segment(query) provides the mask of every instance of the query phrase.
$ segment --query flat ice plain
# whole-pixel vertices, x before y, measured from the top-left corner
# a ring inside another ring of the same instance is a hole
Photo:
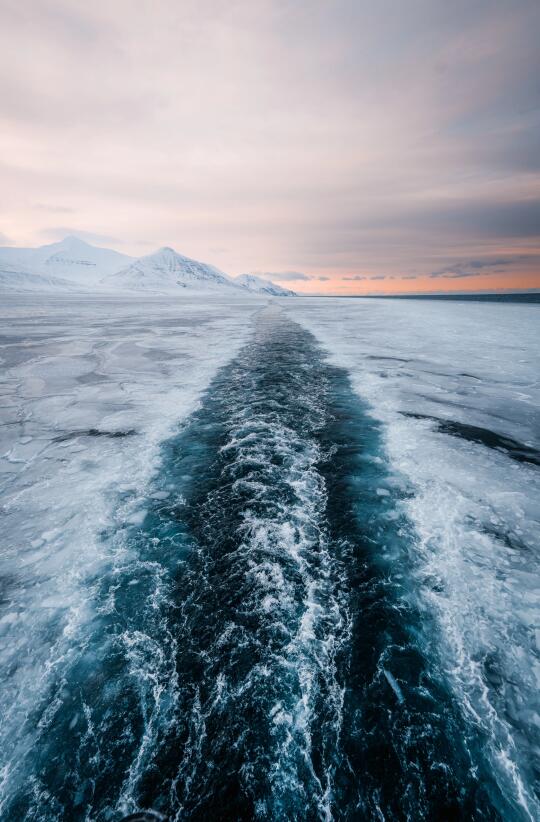
[[[402,506],[414,533],[408,588],[411,600],[433,624],[437,662],[468,722],[481,733],[494,779],[512,809],[511,819],[536,820],[540,815],[537,783],[540,743],[539,513],[540,306],[531,305],[368,299],[293,298],[273,301],[293,320],[311,332],[335,364],[348,370],[354,390],[382,424],[385,450]],[[0,816],[8,809],[22,781],[33,777],[20,769],[36,739],[25,723],[34,705],[62,669],[93,618],[93,594],[84,581],[99,574],[100,563],[107,563],[105,533],[117,523],[119,507],[127,523],[142,524],[153,477],[158,470],[160,445],[192,411],[219,368],[231,360],[251,336],[255,314],[269,302],[265,297],[143,298],[4,295],[1,316],[2,397],[0,435],[1,579]],[[400,684],[388,673],[390,685],[401,700]],[[51,812],[35,819],[62,819]]]

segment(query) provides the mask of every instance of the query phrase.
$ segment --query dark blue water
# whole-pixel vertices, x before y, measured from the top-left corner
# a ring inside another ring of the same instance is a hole
[[[412,534],[399,508],[403,491],[396,490],[384,459],[379,428],[351,390],[346,372],[329,364],[310,334],[271,308],[261,314],[252,340],[210,385],[199,409],[163,448],[161,469],[152,489],[145,522],[102,535],[112,547],[110,568],[95,578],[95,614],[85,632],[73,637],[68,655],[55,674],[51,691],[29,716],[20,734],[35,741],[21,750],[22,777],[6,807],[4,819],[113,821],[139,808],[155,808],[175,820],[470,820],[510,818],[483,762],[483,740],[465,723],[440,674],[433,628],[418,617],[408,585]]]

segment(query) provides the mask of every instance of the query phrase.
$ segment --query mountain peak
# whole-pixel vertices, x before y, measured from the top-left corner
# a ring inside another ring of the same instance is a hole
[[[66,236],[55,244],[61,247],[74,248],[81,248],[85,249],[94,248],[91,244],[79,237],[75,235],[71,234]]]
[[[208,289],[237,288],[236,284],[222,272],[212,266],[181,255],[170,247],[162,247],[153,253],[143,256],[107,279],[107,284],[113,287],[152,291],[159,293],[178,291],[179,288],[198,289]]]
[[[113,250],[94,246],[74,234],[68,234],[62,240],[36,248],[0,249],[0,262],[14,266],[17,271],[48,278],[55,278],[59,282],[74,283],[84,287],[95,286],[103,278],[112,274],[131,261],[132,257]]]

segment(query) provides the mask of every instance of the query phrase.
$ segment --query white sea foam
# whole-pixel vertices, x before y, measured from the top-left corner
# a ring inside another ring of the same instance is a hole
[[[336,739],[339,735],[342,695],[337,682],[333,655],[339,632],[343,642],[346,635],[340,624],[343,614],[329,578],[332,561],[320,529],[325,507],[325,488],[315,466],[320,457],[317,449],[308,441],[300,440],[294,431],[279,424],[270,425],[262,418],[258,427],[256,415],[246,423],[248,431],[258,430],[257,438],[245,433],[242,425],[233,428],[231,438],[223,450],[236,449],[237,456],[230,466],[232,472],[251,463],[269,469],[274,459],[280,458],[284,467],[280,470],[279,485],[291,488],[294,502],[276,508],[274,515],[258,517],[246,509],[239,552],[265,558],[257,564],[251,563],[251,573],[256,581],[257,599],[252,605],[272,614],[272,620],[281,624],[288,637],[280,658],[274,661],[274,677],[280,670],[284,683],[292,677],[297,684],[289,694],[297,693],[286,709],[281,704],[273,706],[270,716],[275,727],[276,755],[270,778],[272,793],[277,808],[287,797],[303,795],[306,781],[298,769],[299,762],[309,769],[311,779],[317,790],[320,819],[331,819],[332,777],[330,770],[326,772],[327,784],[321,785],[311,763],[312,730],[316,717],[315,701],[319,693],[317,681],[323,675],[328,687],[328,700],[332,700]],[[295,618],[297,606],[294,583],[283,572],[288,557],[297,566],[304,592],[299,620]],[[276,483],[252,483],[256,497],[276,494]],[[320,565],[316,570],[311,566],[315,557]],[[250,677],[258,675],[255,669]]]

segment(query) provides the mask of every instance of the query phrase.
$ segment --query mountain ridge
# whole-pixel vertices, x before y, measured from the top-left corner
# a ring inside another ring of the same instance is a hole
[[[184,291],[237,294],[266,294],[270,296],[295,296],[294,292],[249,273],[233,278],[214,266],[183,255],[168,246],[164,246],[149,254],[136,258],[111,249],[93,245],[75,235],[68,235],[61,241],[34,248],[0,247],[0,290],[13,292],[42,291],[55,291],[142,292],[164,294],[184,293]]]
[[[234,281],[214,266],[193,259],[180,254],[168,246],[164,246],[151,254],[138,258],[121,270],[103,279],[101,283],[112,288],[119,286],[133,290],[168,292],[183,288],[195,289],[199,287],[209,288],[213,290],[217,288],[235,288]]]

